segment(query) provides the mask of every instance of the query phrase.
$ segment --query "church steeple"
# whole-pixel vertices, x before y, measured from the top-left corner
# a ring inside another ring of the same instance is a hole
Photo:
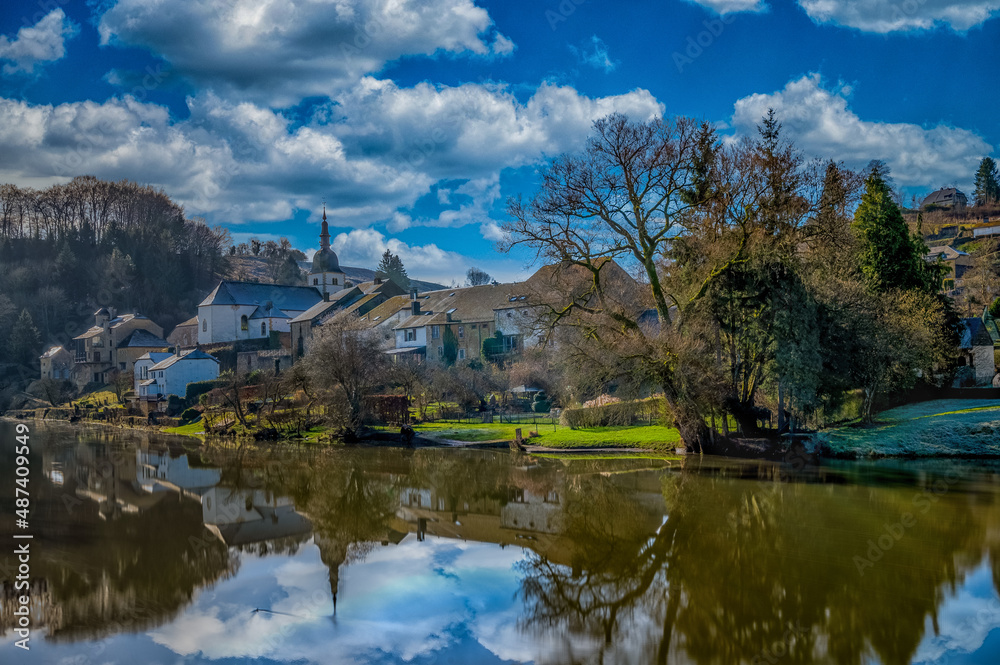
[[[328,225],[325,207],[325,201],[323,207],[323,214],[320,238],[321,241],[320,246],[321,249],[329,249],[330,245],[330,235],[328,229]]]

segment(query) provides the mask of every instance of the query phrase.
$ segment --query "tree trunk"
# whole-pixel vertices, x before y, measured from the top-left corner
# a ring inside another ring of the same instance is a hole
[[[704,453],[707,446],[711,448],[710,434],[709,429],[695,406],[690,399],[680,395],[671,382],[665,380],[664,385],[665,400],[673,415],[677,427],[688,452]]]

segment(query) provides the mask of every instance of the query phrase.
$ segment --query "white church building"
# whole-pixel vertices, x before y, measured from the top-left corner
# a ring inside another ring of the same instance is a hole
[[[289,332],[291,320],[345,287],[346,276],[340,269],[338,257],[330,247],[330,236],[324,205],[320,248],[314,255],[307,286],[294,286],[223,280],[198,306],[198,345],[254,339],[266,339],[272,331]]]

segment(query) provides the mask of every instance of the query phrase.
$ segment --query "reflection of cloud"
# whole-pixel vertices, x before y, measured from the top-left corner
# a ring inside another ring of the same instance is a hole
[[[955,596],[946,600],[937,611],[938,634],[930,627],[914,658],[913,663],[933,663],[950,661],[955,655],[976,653],[983,645],[989,633],[1000,625],[1000,602],[993,587],[990,566],[985,562],[970,575]]]
[[[503,660],[536,661],[546,652],[563,653],[562,641],[551,634],[527,639],[518,626],[520,607],[514,563],[524,557],[524,549],[432,538],[420,543],[411,534],[399,546],[377,547],[364,562],[342,568],[337,617],[333,620],[328,571],[314,546],[303,547],[296,555],[261,558],[245,555],[238,577],[216,585],[211,595],[201,595],[172,623],[151,633],[153,641],[184,657],[200,654],[204,659],[267,658],[288,662],[347,664],[381,659],[410,661],[424,659],[433,662],[446,651],[454,655],[482,649]],[[250,613],[256,606],[288,614]]]

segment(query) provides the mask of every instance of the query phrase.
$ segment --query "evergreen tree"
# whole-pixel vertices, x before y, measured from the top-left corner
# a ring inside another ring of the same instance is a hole
[[[11,361],[23,364],[31,364],[40,351],[41,339],[40,334],[28,310],[24,309],[15,323],[10,336],[9,344]]]
[[[882,292],[892,289],[921,289],[933,292],[938,289],[939,273],[936,268],[929,270],[927,264],[923,258],[926,248],[920,238],[911,237],[899,207],[895,203],[883,169],[872,168],[865,182],[865,190],[860,204],[855,212],[853,227],[859,241],[859,261],[863,276],[872,290]]]
[[[381,260],[375,272],[381,272],[398,285],[405,290],[409,288],[409,280],[404,266],[398,255],[393,254],[387,249],[382,256]]]
[[[1000,202],[1000,182],[998,182],[998,175],[996,163],[991,157],[984,157],[981,162],[975,177],[975,187],[974,198],[977,205],[986,205]]]

